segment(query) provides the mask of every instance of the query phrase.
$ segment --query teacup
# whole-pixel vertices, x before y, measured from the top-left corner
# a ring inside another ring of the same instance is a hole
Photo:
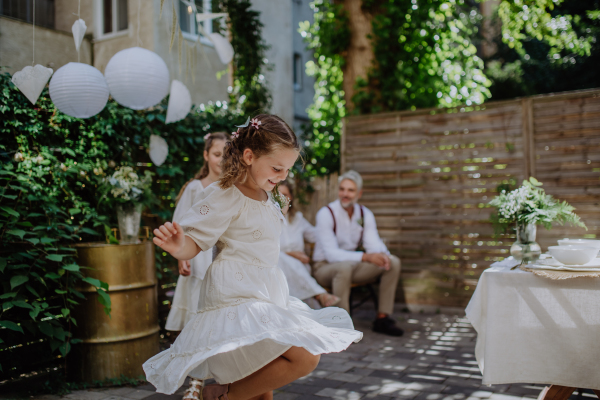
[[[548,247],[549,253],[558,261],[566,265],[584,265],[592,261],[598,253],[598,249],[594,247],[581,245],[561,245],[557,246],[552,246]]]

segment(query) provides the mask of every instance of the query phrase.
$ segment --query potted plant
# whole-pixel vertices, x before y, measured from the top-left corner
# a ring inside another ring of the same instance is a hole
[[[139,230],[141,221],[141,214],[143,205],[149,202],[152,196],[150,189],[153,173],[147,170],[145,171],[143,176],[139,176],[132,167],[124,166],[116,169],[112,175],[105,179],[103,188],[104,194],[103,198],[107,198],[110,202],[115,204],[116,208],[121,244],[137,243]]]
[[[585,225],[572,210],[576,209],[565,201],[560,201],[545,193],[541,183],[531,176],[528,180],[524,180],[522,186],[512,191],[503,190],[488,203],[497,208],[497,213],[492,214],[491,219],[496,232],[507,232],[512,226],[516,231],[516,242],[511,246],[510,253],[515,259],[530,262],[536,261],[541,254],[541,249],[536,240],[536,225],[541,224],[547,229],[551,229],[553,221],[562,224],[567,223],[587,229]]]

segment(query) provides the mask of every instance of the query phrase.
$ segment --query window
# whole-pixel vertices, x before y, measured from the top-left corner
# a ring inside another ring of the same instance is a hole
[[[0,0],[0,15],[18,19],[29,23],[33,23],[33,0]],[[54,29],[54,13],[55,9],[54,0],[36,0],[35,7],[35,25],[44,27]]]
[[[192,5],[191,7],[192,2],[195,4],[197,13],[210,13],[214,8],[212,4],[218,2],[215,0],[179,0],[179,22],[181,30],[184,34],[186,33],[194,36],[199,34],[195,15]],[[220,23],[220,19],[208,20],[202,22],[203,28],[207,34],[214,32],[218,32],[218,24]]]
[[[302,91],[302,76],[304,71],[303,66],[302,59],[302,55],[299,53],[294,53],[293,68],[293,78],[294,90],[298,91]]]
[[[122,31],[127,30],[128,26],[128,17],[127,0],[103,0],[102,7],[103,22],[102,25],[102,34],[105,35]]]

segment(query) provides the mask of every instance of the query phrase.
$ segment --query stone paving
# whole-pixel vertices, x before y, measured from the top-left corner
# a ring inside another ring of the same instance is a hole
[[[481,384],[481,375],[474,356],[476,333],[463,315],[448,313],[399,313],[396,317],[405,332],[404,337],[394,338],[374,333],[370,329],[370,322],[374,312],[366,309],[357,311],[354,318],[356,329],[364,332],[363,340],[342,353],[323,355],[317,369],[309,375],[277,390],[274,395],[274,400],[487,400],[535,400],[543,387],[539,385],[520,384],[485,386]],[[77,391],[63,397],[49,395],[37,397],[33,400],[179,400],[188,385],[184,385],[175,395],[156,394],[151,384],[141,386]],[[591,393],[584,392],[581,396],[573,395],[572,400],[597,398]]]

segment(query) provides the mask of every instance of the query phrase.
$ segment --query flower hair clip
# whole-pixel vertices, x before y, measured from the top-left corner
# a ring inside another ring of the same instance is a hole
[[[239,132],[232,132],[231,136],[233,140],[234,139],[237,139],[239,136]]]
[[[259,127],[262,123],[261,121],[256,118],[255,118],[251,120],[251,124],[255,129],[259,129]]]
[[[209,139],[211,137],[211,133],[207,133],[204,137],[204,139],[205,141]]]

